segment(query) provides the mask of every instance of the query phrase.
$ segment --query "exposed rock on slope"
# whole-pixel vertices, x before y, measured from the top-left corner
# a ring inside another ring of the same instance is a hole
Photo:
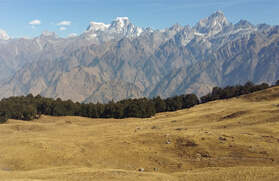
[[[279,34],[270,36],[274,30],[269,31],[271,32],[259,32],[248,35],[226,44],[213,54],[212,57],[208,57],[208,60],[204,60],[192,65],[173,70],[159,82],[149,96],[164,95],[163,97],[167,97],[177,95],[194,92],[199,95],[203,95],[207,92],[210,92],[214,86],[219,86],[223,87],[228,85],[243,84],[249,80],[258,83],[265,82],[273,85],[279,77],[278,73],[279,69],[279,60],[278,56],[279,48],[277,43],[279,40]]]
[[[68,38],[60,38],[53,32],[43,32],[41,36],[33,39],[24,38],[16,39],[11,38],[0,42],[0,98],[32,93],[56,98],[69,99],[76,101],[106,101],[112,98],[116,101],[120,98],[128,98],[132,96],[156,96],[167,97],[187,93],[195,93],[200,96],[206,94],[215,86],[222,86],[242,84],[249,80],[255,83],[265,82],[272,84],[279,79],[279,54],[279,26],[271,26],[264,24],[254,25],[242,19],[235,25],[228,22],[222,11],[218,11],[207,18],[202,19],[193,27],[176,24],[169,28],[160,31],[156,30],[139,28],[131,23],[128,18],[117,18],[108,25],[101,23],[91,22],[87,30],[79,36],[72,36]],[[110,95],[114,87],[108,83],[115,83],[115,78],[122,86],[118,86],[116,90],[124,93],[115,97]],[[126,93],[126,88],[130,90]]]
[[[103,84],[96,90],[95,90],[93,94],[86,99],[85,98],[85,102],[108,102],[112,100],[116,102],[121,100],[123,99],[134,98],[138,98],[146,96],[141,92],[139,88],[133,84],[118,80],[115,79],[115,80],[110,81]]]

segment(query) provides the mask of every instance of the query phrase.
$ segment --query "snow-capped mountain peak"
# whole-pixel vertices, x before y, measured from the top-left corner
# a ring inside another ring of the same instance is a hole
[[[228,23],[224,14],[220,9],[219,11],[217,11],[208,17],[208,20],[211,20],[215,19],[223,23]]]
[[[87,31],[92,31],[90,30],[95,31],[99,31],[97,30],[103,31],[107,31],[109,26],[110,26],[108,23],[108,25],[101,22],[91,22],[87,29]]]
[[[58,38],[58,35],[53,31],[48,32],[47,30],[44,30],[41,35],[40,37],[47,37]]]
[[[10,38],[7,33],[3,30],[0,30],[0,40],[6,40],[10,39]]]
[[[118,31],[116,32],[121,32],[121,31],[129,26],[129,24],[131,24],[128,18],[126,17],[117,17],[116,19],[112,21],[109,27],[109,32],[111,29],[115,29]]]
[[[184,28],[179,24],[177,23],[175,24],[171,27],[170,26],[169,30],[173,30],[178,31]]]
[[[127,17],[118,17],[112,22],[117,22],[115,23],[121,26],[119,27],[123,27],[122,28],[126,25],[130,23],[129,18]]]
[[[206,34],[204,35],[209,36],[217,34],[226,26],[230,25],[229,24],[227,20],[222,11],[218,10],[220,11],[218,11],[214,13],[210,16],[206,18],[200,20],[194,28],[196,29],[197,33]]]
[[[73,33],[72,33],[70,34],[69,34],[67,38],[73,38],[77,37],[77,35]]]
[[[84,32],[86,37],[92,39],[99,39],[100,42],[104,41],[102,39],[105,37],[109,39],[113,39],[113,37],[117,37],[119,38],[123,36],[131,37],[134,36],[139,36],[143,33],[152,32],[154,31],[150,28],[148,28],[144,29],[136,26],[131,23],[128,17],[117,17],[117,18],[113,20],[110,24],[99,23],[95,22],[91,22],[87,29],[88,30]]]
[[[239,29],[242,28],[243,29],[254,28],[255,26],[246,20],[241,20],[236,24],[235,25],[235,29]]]
[[[229,24],[223,12],[219,10],[219,11],[216,12],[209,16],[209,17],[201,19],[197,25],[198,26],[204,27],[205,26],[215,26],[217,24],[223,25],[221,26],[227,25]]]

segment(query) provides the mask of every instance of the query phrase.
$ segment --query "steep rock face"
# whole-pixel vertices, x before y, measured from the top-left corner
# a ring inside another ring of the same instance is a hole
[[[101,85],[92,95],[87,98],[84,102],[95,102],[93,103],[102,102],[107,102],[112,100],[116,102],[124,99],[133,98],[140,98],[145,96],[140,90],[138,87],[130,83],[125,82],[120,80],[114,79],[114,80],[107,82]]]
[[[279,67],[278,47],[279,49],[279,34],[273,34],[274,30],[267,32],[259,32],[254,34],[246,35],[243,37],[227,44],[214,53],[210,60],[204,60],[195,64],[177,69],[172,71],[160,81],[152,91],[151,90],[150,96],[161,95],[164,97],[168,97],[188,93],[195,93],[200,96],[204,95],[211,90],[215,86],[223,87],[229,85],[243,84],[249,80],[255,83],[260,83],[265,82],[273,85],[279,77],[278,73]]]
[[[279,27],[262,24],[256,26],[242,19],[235,25],[228,23],[223,13],[219,11],[203,19],[193,27],[176,24],[167,29],[154,31],[150,28],[145,29],[134,26],[127,18],[117,18],[109,24],[91,22],[87,30],[79,36],[72,36],[68,38],[60,38],[53,32],[43,32],[41,36],[33,38],[8,39],[0,43],[0,98],[12,96],[25,95],[29,93],[38,94],[49,97],[68,99],[75,101],[100,102],[106,102],[113,99],[115,101],[126,98],[146,96],[153,97],[159,95],[164,98],[187,93],[195,93],[201,96],[209,92],[215,86],[222,86],[242,84],[249,80],[255,83],[265,82],[272,84],[279,79],[279,60],[278,49]]]
[[[50,97],[58,98],[58,97],[65,100],[68,99],[72,99],[70,100],[75,101],[82,102],[83,101],[93,93],[97,87],[98,87],[103,83],[110,80],[108,74],[107,76],[106,72],[102,72],[96,67],[88,67],[90,68],[78,66],[80,67],[75,68],[68,72],[66,72],[57,78],[54,83],[41,93],[43,96]]]
[[[191,93],[195,93],[199,95],[204,95],[202,94],[209,92],[216,85],[218,85],[218,77],[220,77],[220,73],[216,69],[214,66],[210,67],[211,62],[207,61],[208,62],[203,62],[187,67],[182,67],[178,69],[173,70],[158,83],[150,93],[150,97],[153,97],[159,94],[162,98],[166,98],[171,96],[184,94]],[[206,68],[211,67],[211,70]]]
[[[279,37],[277,37],[275,41],[271,43],[267,46],[260,50],[260,51],[258,54],[260,58],[260,60],[255,69],[255,74],[256,72],[254,79],[255,82],[266,82],[270,84],[274,83],[274,80],[278,80],[279,76]]]
[[[246,20],[240,20],[234,27],[235,30],[250,29],[254,29],[255,27],[255,26]]]
[[[22,38],[18,39],[12,39],[8,41],[5,45],[0,47],[0,65],[1,69],[0,80],[2,80],[14,74],[18,70],[28,63],[43,59],[55,59],[63,55],[62,54],[63,48],[60,46],[64,46],[63,39],[56,38],[54,33],[49,36],[45,31],[41,36],[33,39]]]
[[[224,27],[228,26],[229,24],[227,21],[227,20],[222,11],[218,11],[216,12],[207,18],[205,18],[199,21],[195,27],[194,27],[196,31],[202,35],[206,36],[207,37],[215,35],[222,31]]]
[[[26,94],[31,93],[35,95],[39,94],[48,87],[51,83],[55,81],[59,75],[61,75],[63,71],[60,66],[55,66],[58,65],[55,60],[45,59],[43,61],[35,62],[27,64],[21,69],[14,74],[14,76],[8,78],[0,82],[0,93],[1,91],[3,97],[8,97],[12,95],[17,96],[24,95],[28,95]]]

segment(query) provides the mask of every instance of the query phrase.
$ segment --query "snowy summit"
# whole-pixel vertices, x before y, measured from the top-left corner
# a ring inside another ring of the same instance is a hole
[[[0,40],[6,40],[10,39],[10,38],[6,32],[2,30],[0,30]]]

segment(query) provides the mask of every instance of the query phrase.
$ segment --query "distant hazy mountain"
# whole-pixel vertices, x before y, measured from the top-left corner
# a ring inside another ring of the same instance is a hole
[[[68,99],[81,102],[107,102],[112,99],[116,101],[126,98],[136,98],[146,96],[153,97],[158,95],[166,97],[188,93],[195,93],[200,96],[206,94],[215,86],[221,86],[241,84],[249,80],[255,83],[265,82],[272,84],[279,79],[279,26],[272,26],[264,24],[254,25],[242,19],[236,24],[229,23],[220,10],[210,16],[201,20],[193,27],[176,24],[167,29],[154,31],[150,28],[141,28],[134,25],[126,18],[117,18],[109,24],[91,22],[86,31],[80,35],[71,35],[66,38],[60,38],[53,32],[43,32],[41,36],[34,38],[22,38],[16,39],[8,37],[5,32],[0,31],[0,98],[21,95],[25,95],[29,93],[38,94],[49,97]]]

